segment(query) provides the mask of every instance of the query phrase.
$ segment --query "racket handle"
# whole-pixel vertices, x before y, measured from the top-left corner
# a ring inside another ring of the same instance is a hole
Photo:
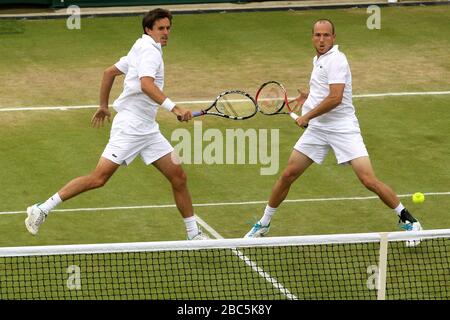
[[[288,115],[290,115],[292,119],[296,121],[299,117],[298,115],[292,112]],[[309,126],[307,125],[303,126],[303,128],[305,129]]]
[[[192,116],[195,117],[197,117],[202,115],[205,113],[202,111],[194,111],[193,113],[192,111]],[[182,117],[178,115],[177,117],[178,121],[182,121]]]

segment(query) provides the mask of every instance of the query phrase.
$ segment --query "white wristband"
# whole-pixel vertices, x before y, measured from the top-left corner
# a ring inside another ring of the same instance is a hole
[[[176,104],[168,98],[166,98],[161,105],[161,107],[162,107],[169,111],[173,111],[172,110],[175,106]]]

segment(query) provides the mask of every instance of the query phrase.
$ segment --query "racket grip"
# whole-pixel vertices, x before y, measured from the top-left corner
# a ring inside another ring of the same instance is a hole
[[[289,114],[294,121],[295,121],[300,117],[298,115],[292,112],[290,113]]]
[[[202,111],[194,111],[193,113],[192,111],[192,116],[195,117],[197,117],[202,115],[205,113]],[[182,117],[178,115],[177,117],[178,121],[182,121]]]

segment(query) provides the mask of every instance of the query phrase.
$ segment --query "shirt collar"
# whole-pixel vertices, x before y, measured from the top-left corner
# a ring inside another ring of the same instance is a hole
[[[339,45],[334,45],[329,51],[319,57],[321,58],[328,55],[332,53],[338,52],[339,51],[338,49]],[[315,56],[314,57],[314,61],[315,63],[318,59],[317,55]]]
[[[143,34],[141,38],[145,41],[149,42],[150,43],[160,51],[162,52],[162,48],[160,43],[156,43],[154,39],[150,36],[146,34]]]

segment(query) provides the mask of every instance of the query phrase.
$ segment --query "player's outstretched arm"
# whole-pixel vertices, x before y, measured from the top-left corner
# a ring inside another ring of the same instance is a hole
[[[111,114],[108,108],[109,104],[109,96],[116,76],[124,74],[114,65],[104,70],[103,75],[100,91],[100,103],[99,107],[96,111],[91,120],[92,127],[98,127],[103,126],[105,118],[106,118],[110,121]]]

